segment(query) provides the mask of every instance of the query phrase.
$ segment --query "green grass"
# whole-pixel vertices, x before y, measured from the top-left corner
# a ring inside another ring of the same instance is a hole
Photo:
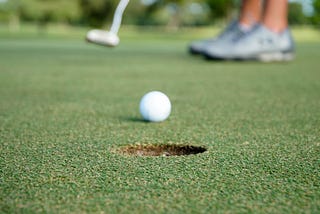
[[[297,57],[294,62],[262,64],[255,62],[211,62],[187,55],[186,46],[193,34],[185,37],[180,33],[169,34],[158,31],[153,39],[151,32],[133,33],[124,33],[121,45],[113,50],[86,44],[82,40],[83,30],[71,36],[58,36],[54,35],[40,36],[30,33],[24,36],[2,32],[0,45],[0,213],[87,213],[251,213],[320,213],[320,104],[319,41],[307,42],[299,41],[297,45]],[[205,146],[209,151],[199,155],[172,157],[132,157],[120,155],[115,152],[120,146],[137,143],[162,144],[172,143]],[[166,93],[172,101],[173,111],[168,120],[162,123],[149,123],[141,122],[138,110],[139,99],[150,90],[160,90]]]

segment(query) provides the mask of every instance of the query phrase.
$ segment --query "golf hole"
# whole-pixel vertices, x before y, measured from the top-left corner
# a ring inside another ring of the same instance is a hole
[[[138,144],[140,145],[131,145],[124,147],[121,148],[120,151],[123,154],[134,156],[174,156],[193,155],[198,154],[207,151],[207,149],[203,147],[194,146],[190,145],[142,145]]]

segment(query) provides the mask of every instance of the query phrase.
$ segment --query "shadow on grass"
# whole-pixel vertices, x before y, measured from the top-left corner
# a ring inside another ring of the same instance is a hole
[[[149,123],[149,122],[141,118],[137,117],[123,117],[119,119],[130,122],[145,123]]]

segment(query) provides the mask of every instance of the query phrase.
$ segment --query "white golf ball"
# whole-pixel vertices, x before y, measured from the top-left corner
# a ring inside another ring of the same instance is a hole
[[[169,99],[164,93],[157,91],[151,91],[143,96],[140,102],[140,112],[143,118],[148,121],[153,122],[159,122],[163,121],[167,119],[171,112],[171,104]]]

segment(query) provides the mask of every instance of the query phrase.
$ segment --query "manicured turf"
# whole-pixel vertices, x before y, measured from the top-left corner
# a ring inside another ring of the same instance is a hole
[[[0,41],[0,213],[22,212],[77,213],[81,212],[108,213],[280,213],[320,213],[320,42],[305,43],[300,41],[297,45],[297,58],[294,62],[262,64],[255,62],[210,62],[187,54],[186,46],[190,38],[156,35],[154,39],[145,32],[139,36],[124,36],[121,45],[115,49],[108,49],[83,43],[81,36],[64,39],[59,37],[15,36],[6,34]],[[136,143],[159,144],[186,144],[206,147],[208,151],[198,155],[171,157],[132,157],[119,154],[115,151],[122,146]],[[170,97],[173,107],[172,114],[167,121],[158,124],[142,122],[138,109],[139,99],[150,90],[161,90]]]

